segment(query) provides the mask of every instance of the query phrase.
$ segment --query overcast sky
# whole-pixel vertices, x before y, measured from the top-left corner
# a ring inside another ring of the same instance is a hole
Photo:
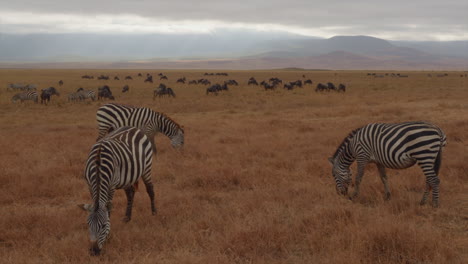
[[[308,36],[327,37],[338,35],[366,35],[393,40],[468,40],[468,0],[403,0],[381,1],[377,0],[351,1],[324,0],[320,1],[304,0],[289,0],[285,1],[271,0],[239,0],[235,1],[207,0],[190,1],[184,0],[159,1],[143,0],[124,1],[120,0],[82,0],[78,1],[50,0],[25,1],[21,0],[0,0],[0,33],[7,33],[170,33],[208,33],[219,32],[226,29],[239,29],[294,33]]]

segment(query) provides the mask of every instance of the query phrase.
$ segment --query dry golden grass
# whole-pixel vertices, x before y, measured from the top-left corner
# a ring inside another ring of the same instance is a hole
[[[0,263],[321,263],[468,263],[468,165],[467,161],[468,133],[468,78],[460,78],[458,73],[450,73],[446,78],[428,78],[425,72],[407,72],[409,78],[371,78],[361,71],[329,72],[277,71],[229,72],[230,76],[208,76],[212,82],[235,78],[241,85],[217,96],[205,96],[205,86],[175,85],[176,78],[186,76],[188,80],[202,78],[204,71],[164,71],[169,78],[168,85],[176,90],[177,98],[152,100],[152,91],[159,83],[145,85],[135,70],[0,70],[0,77]],[[158,216],[151,216],[148,198],[143,188],[137,192],[132,222],[121,222],[125,208],[124,191],[116,191],[111,236],[100,257],[89,257],[86,214],[75,205],[91,200],[82,174],[88,153],[97,136],[96,109],[105,102],[68,103],[66,95],[81,86],[91,89],[106,83],[110,85],[118,102],[147,107],[166,113],[185,127],[186,135],[184,151],[173,150],[166,136],[157,136],[158,153],[153,169]],[[384,202],[383,187],[374,167],[370,165],[363,180],[360,197],[353,202],[337,196],[327,159],[350,130],[371,122],[397,122],[409,120],[427,120],[439,125],[449,137],[441,169],[441,208],[434,210],[429,206],[419,207],[424,185],[424,177],[419,167],[388,171],[393,200]],[[275,76],[287,81],[301,79],[303,73],[315,83],[329,81],[348,84],[347,94],[316,94],[310,86],[292,91],[263,91],[260,87],[246,87],[247,78],[254,76],[258,81]],[[50,106],[31,103],[13,104],[9,100],[13,94],[5,89],[8,82],[36,83],[42,88],[57,84],[60,79],[64,80],[61,97],[53,97]],[[85,80],[79,77],[87,73],[96,76],[102,73],[122,77],[132,74],[134,81],[111,81]],[[130,84],[130,94],[119,93],[124,84]],[[155,76],[161,71],[140,71]]]

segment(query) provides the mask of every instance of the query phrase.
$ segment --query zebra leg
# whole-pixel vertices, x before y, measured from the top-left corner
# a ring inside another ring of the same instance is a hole
[[[380,164],[377,164],[377,168],[378,168],[381,179],[384,186],[385,192],[384,200],[389,200],[391,196],[388,185],[386,171],[384,166]]]
[[[426,186],[425,191],[421,200],[420,203],[421,206],[426,204],[429,193],[431,189],[431,185],[428,182],[426,178]]]
[[[133,202],[135,191],[135,189],[133,185],[125,189],[125,191],[127,198],[127,205],[126,214],[123,220],[124,222],[128,222],[131,220],[131,216],[132,210]]]
[[[350,197],[351,200],[358,196],[359,192],[359,188],[362,178],[364,174],[365,165],[367,164],[363,163],[359,163],[358,161],[358,168],[357,175],[355,181],[354,191],[352,195]]]
[[[437,208],[439,207],[439,187],[440,181],[438,177],[436,176],[435,178],[431,179],[431,182],[430,182],[432,189],[432,207]]]
[[[152,215],[156,215],[157,214],[157,210],[156,210],[154,198],[155,198],[154,188],[152,183],[150,182],[145,182],[145,184],[146,190],[149,196],[151,204],[151,207]]]
[[[423,168],[426,178],[426,186],[425,191],[421,200],[420,205],[425,205],[430,191],[432,190],[432,206],[435,208],[439,207],[439,187],[440,181],[436,173],[433,168]]]

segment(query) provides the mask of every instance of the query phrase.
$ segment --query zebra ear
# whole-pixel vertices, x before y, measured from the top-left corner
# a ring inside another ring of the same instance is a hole
[[[79,207],[83,210],[89,212],[91,212],[93,209],[93,205],[87,204],[81,204],[77,205]]]
[[[332,166],[333,164],[334,166],[334,161],[333,157],[329,157],[328,160]]]

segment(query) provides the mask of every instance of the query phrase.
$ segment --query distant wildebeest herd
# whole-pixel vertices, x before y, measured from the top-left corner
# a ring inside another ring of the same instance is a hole
[[[59,96],[60,94],[56,88],[52,87],[41,90],[40,94],[36,91],[38,86],[34,84],[26,84],[10,83],[6,89],[10,91],[21,91],[21,93],[15,94],[11,99],[12,102],[21,102],[29,100],[37,103],[40,97],[42,103],[46,105],[51,100],[51,96],[55,95]],[[96,91],[91,90],[80,87],[74,92],[67,95],[68,102],[81,102],[89,99],[93,101],[106,99],[115,100],[114,96],[109,85],[99,85]],[[266,90],[274,90],[282,84],[285,90],[292,90],[296,88],[302,88],[307,85],[313,86],[313,81],[310,79],[285,82],[277,77],[274,77],[258,82],[253,76],[247,80],[247,86],[261,86]],[[176,80],[176,84],[201,85],[209,86],[206,90],[206,95],[212,94],[217,95],[221,92],[229,91],[229,86],[239,86],[239,82],[233,79],[225,80],[224,82],[212,84],[210,80],[204,78],[189,80],[185,77],[181,77]],[[153,90],[153,99],[160,98],[165,96],[175,98],[176,94],[173,88],[169,87],[165,83],[160,83],[158,87]],[[345,92],[347,87],[343,84],[339,84],[337,88],[333,83],[329,82],[326,84],[318,83],[315,89],[316,92],[328,92],[332,91],[341,92]],[[153,83],[153,76],[147,73],[143,83]],[[107,81],[111,79],[111,76],[101,74],[95,79]],[[228,73],[205,73],[204,76],[228,76]],[[130,86],[127,84],[122,87],[122,93],[126,93],[130,91]],[[159,73],[160,80],[168,80],[167,74]],[[82,75],[81,78],[92,80],[96,78],[91,75]],[[128,75],[122,78],[126,81],[133,80],[132,76]],[[65,86],[63,79],[58,81],[59,86]],[[114,76],[113,81],[120,80],[119,76]],[[142,73],[138,73],[138,77],[143,77]],[[305,75],[301,76],[305,79]]]

